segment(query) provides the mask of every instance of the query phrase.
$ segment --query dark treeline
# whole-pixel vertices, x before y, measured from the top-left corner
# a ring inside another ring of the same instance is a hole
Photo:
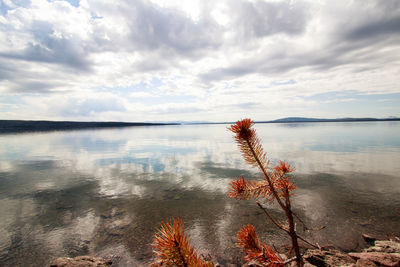
[[[140,126],[145,126],[168,125],[164,123],[141,123],[133,122],[135,123],[123,122],[84,122],[62,121],[38,121],[16,120],[0,120],[0,133],[15,133],[22,132],[43,131],[66,130],[97,128],[123,127]]]

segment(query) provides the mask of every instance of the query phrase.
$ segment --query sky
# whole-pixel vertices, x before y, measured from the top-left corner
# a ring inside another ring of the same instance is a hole
[[[306,0],[302,1],[250,0],[135,0],[128,1],[84,0],[0,0],[0,119],[151,122],[166,121],[234,121],[247,117],[257,120],[270,120],[294,116],[322,118],[362,117],[400,117],[400,1],[396,0]]]

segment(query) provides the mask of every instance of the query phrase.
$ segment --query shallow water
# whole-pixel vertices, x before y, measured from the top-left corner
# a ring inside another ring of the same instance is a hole
[[[241,257],[234,245],[235,235],[242,225],[252,223],[265,241],[281,246],[288,243],[286,236],[276,230],[252,201],[237,201],[226,197],[227,188],[232,178],[243,176],[254,180],[259,174],[244,163],[226,125],[187,125],[183,126],[162,126],[0,135],[0,266],[44,266],[56,257],[88,254],[111,257],[119,266],[148,264],[152,259],[151,242],[160,221],[173,217],[182,217],[187,234],[202,254],[211,256],[222,264],[241,262]],[[313,232],[312,237],[322,245],[331,245],[347,250],[363,247],[361,232],[384,237],[400,235],[400,122],[361,122],[348,123],[257,124],[256,129],[273,164],[282,158],[295,165],[294,179],[298,188],[294,200],[295,210],[310,227],[327,226],[324,230]],[[282,215],[276,207],[270,206],[270,212],[283,219]]]

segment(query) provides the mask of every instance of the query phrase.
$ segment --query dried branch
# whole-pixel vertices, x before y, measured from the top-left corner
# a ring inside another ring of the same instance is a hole
[[[286,229],[275,220],[267,211],[257,200],[256,203],[264,212],[269,219],[279,228],[284,231],[288,233],[288,230]]]
[[[245,257],[246,261],[254,261],[258,263],[263,266],[280,267],[284,266],[282,258],[272,248],[268,246],[259,239],[256,233],[253,225],[247,225],[242,227],[242,229],[238,232],[237,237],[238,241],[237,245],[242,248],[243,252],[244,252],[248,255]]]
[[[161,222],[161,227],[155,235],[153,245],[153,250],[158,260],[153,266],[165,266],[194,267],[211,267],[213,264],[203,261],[197,254],[192,246],[184,231],[182,220],[178,218],[178,219],[165,222]]]
[[[227,128],[235,134],[234,138],[246,162],[255,167],[259,168],[265,179],[264,184],[260,184],[252,183],[251,185],[243,179],[230,184],[233,187],[240,184],[244,185],[239,189],[229,191],[235,193],[228,195],[240,199],[247,199],[250,197],[271,197],[275,199],[286,215],[289,228],[285,229],[272,218],[268,212],[258,204],[277,227],[285,231],[291,237],[292,247],[295,251],[297,266],[303,266],[303,261],[300,252],[298,241],[290,200],[291,193],[295,188],[294,184],[290,181],[286,174],[295,170],[287,163],[281,160],[278,165],[274,167],[274,172],[268,173],[269,162],[264,151],[259,138],[257,137],[256,132],[252,127],[255,123],[250,119],[243,119]],[[254,185],[260,185],[257,187]]]

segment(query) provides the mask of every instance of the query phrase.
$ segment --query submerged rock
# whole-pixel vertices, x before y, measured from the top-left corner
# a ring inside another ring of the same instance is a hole
[[[102,258],[97,258],[89,256],[77,256],[79,257],[71,258],[63,257],[55,259],[50,265],[50,267],[106,267],[111,266],[112,262],[111,260],[107,260]]]

